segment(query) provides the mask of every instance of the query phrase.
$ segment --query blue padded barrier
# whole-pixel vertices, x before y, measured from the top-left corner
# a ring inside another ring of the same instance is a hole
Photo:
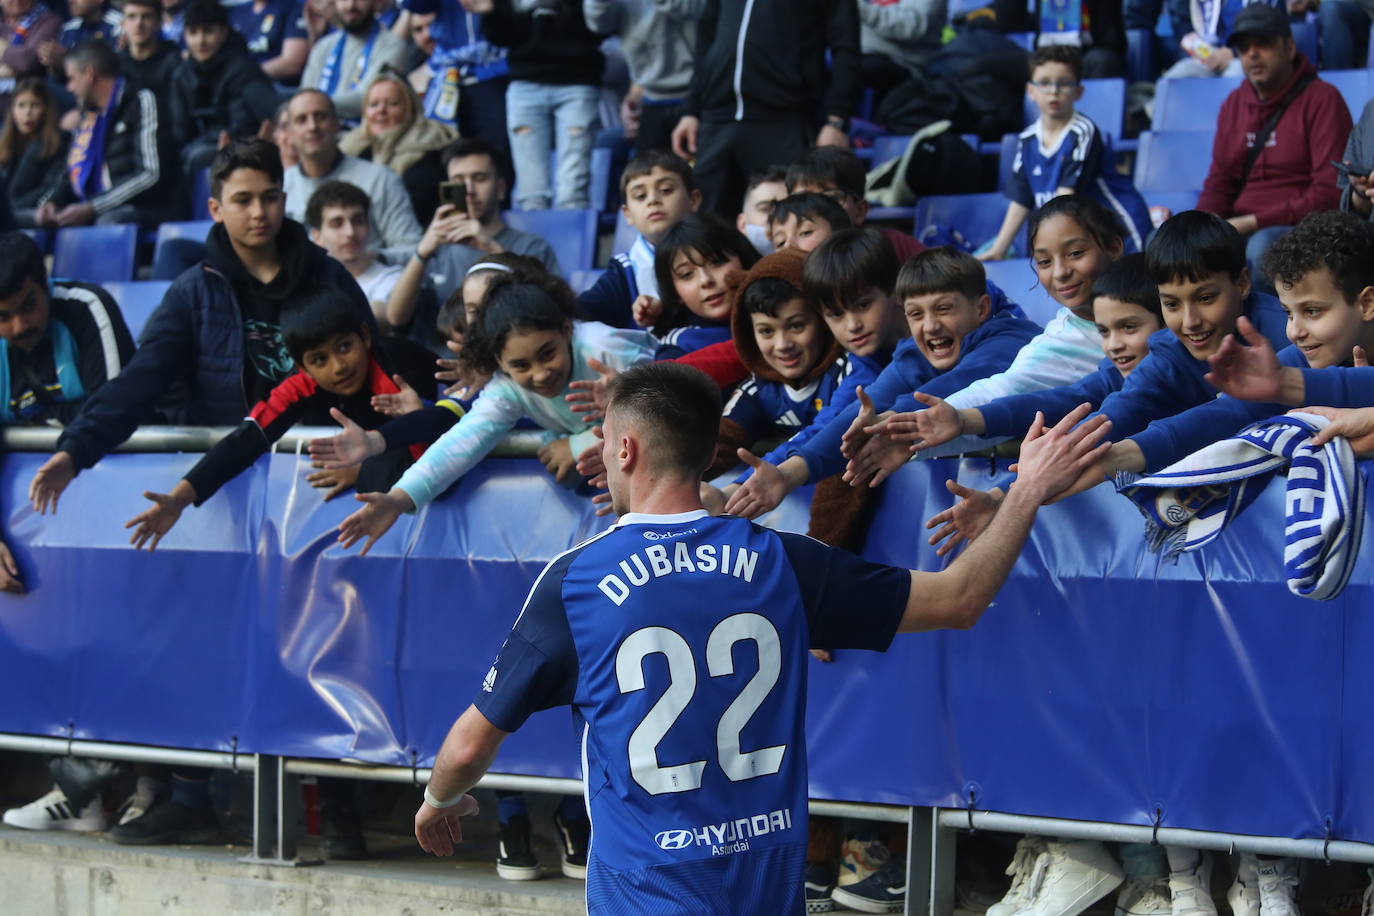
[[[1294,598],[1280,582],[1283,490],[1271,485],[1216,543],[1169,566],[1144,550],[1140,515],[1104,486],[1044,509],[1004,589],[973,630],[898,637],[889,653],[840,652],[832,665],[809,661],[808,729],[812,796],[896,804],[962,806],[973,791],[981,809],[1149,825],[1158,806],[1164,825],[1287,837],[1324,837],[1373,841],[1374,666],[1366,664],[1374,638],[1374,563],[1361,563],[1344,595],[1326,604]],[[366,558],[336,548],[332,528],[353,508],[350,499],[322,503],[303,481],[309,461],[286,454],[266,458],[182,522],[153,554],[132,551],[121,523],[145,507],[140,491],[169,485],[197,459],[194,455],[113,455],[72,483],[55,518],[34,515],[22,491],[45,455],[16,453],[0,473],[8,531],[31,593],[0,600],[0,731],[201,748],[322,757],[350,757],[388,765],[428,764],[451,722],[474,693],[534,578],[550,558],[603,526],[586,502],[554,484],[533,460],[489,460],[426,511],[402,519]],[[874,560],[939,569],[920,522],[950,504],[942,482],[952,475],[968,486],[1006,485],[1007,473],[983,460],[915,462],[893,475],[874,519],[865,553]],[[495,771],[564,776],[577,774],[576,738],[566,709],[536,716],[502,748]],[[804,528],[809,491],[800,491],[775,513],[784,529]]]

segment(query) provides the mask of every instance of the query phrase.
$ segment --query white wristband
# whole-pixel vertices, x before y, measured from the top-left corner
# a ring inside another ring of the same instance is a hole
[[[448,801],[442,801],[436,798],[431,792],[428,785],[426,785],[423,795],[425,802],[436,809],[445,809],[457,805],[464,797],[463,793],[460,793],[452,799]]]

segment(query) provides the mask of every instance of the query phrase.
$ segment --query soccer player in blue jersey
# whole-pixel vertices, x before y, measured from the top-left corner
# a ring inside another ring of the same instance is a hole
[[[659,363],[629,369],[615,381],[605,420],[604,460],[618,524],[554,559],[541,573],[472,706],[457,720],[440,750],[415,825],[422,849],[447,856],[462,838],[461,819],[478,809],[468,792],[492,762],[503,740],[537,710],[571,703],[581,731],[585,793],[593,825],[587,880],[588,912],[650,914],[803,913],[802,867],[806,849],[807,775],[804,734],[808,645],[884,650],[895,633],[973,625],[1004,582],[1041,506],[1099,454],[1106,421],[1078,424],[1086,407],[1049,431],[1037,423],[1021,453],[1019,476],[987,530],[948,569],[934,574],[876,565],[799,535],[775,532],[734,516],[708,516],[699,499],[700,476],[713,454],[721,407],[717,388],[704,374],[677,364]]]

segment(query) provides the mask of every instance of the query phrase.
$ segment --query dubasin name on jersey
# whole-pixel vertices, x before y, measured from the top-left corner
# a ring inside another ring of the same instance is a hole
[[[651,579],[678,573],[708,573],[717,572],[752,582],[758,559],[757,551],[728,544],[697,544],[694,549],[682,540],[675,543],[653,543],[619,562],[620,574],[610,573],[600,581],[599,588],[615,605],[620,606],[631,594],[631,586],[638,587],[647,584]],[[674,535],[647,531],[643,535],[648,540],[666,539]],[[692,530],[680,534],[696,533]]]

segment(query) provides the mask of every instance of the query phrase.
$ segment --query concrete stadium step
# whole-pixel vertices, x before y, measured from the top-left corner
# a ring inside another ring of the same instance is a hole
[[[246,846],[127,847],[112,843],[103,836],[20,831],[0,828],[0,912],[49,916],[88,916],[160,914],[243,914],[359,916],[442,913],[448,916],[557,916],[585,913],[584,883],[558,876],[557,861],[540,851],[549,878],[527,882],[509,882],[496,877],[492,858],[436,860],[417,856],[412,838],[368,836],[375,857],[367,861],[331,863],[314,867],[276,867],[239,861],[250,852]],[[318,848],[303,844],[302,856],[318,856]]]

